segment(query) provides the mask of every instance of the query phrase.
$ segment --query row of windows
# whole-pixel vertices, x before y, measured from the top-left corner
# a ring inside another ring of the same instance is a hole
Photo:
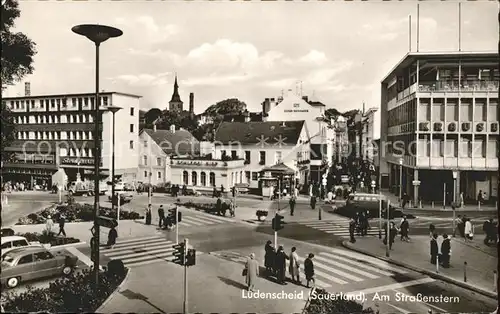
[[[416,121],[416,114],[417,100],[413,99],[406,103],[393,109],[389,110],[388,115],[388,127],[404,124],[410,122]]]
[[[64,98],[53,98],[55,99],[20,100],[10,101],[10,108],[20,109],[24,109],[29,107],[32,109],[38,108],[43,109],[50,108],[55,109],[57,105],[64,108],[68,107],[68,99]],[[75,108],[79,106],[84,107],[89,107],[94,105],[95,97],[80,97],[78,98],[71,98],[71,107]],[[101,106],[108,106],[108,96],[104,96],[100,98]]]
[[[157,173],[157,179],[162,179],[162,173],[163,172],[159,171]],[[148,171],[144,171],[144,178],[148,178]]]
[[[148,161],[149,157],[146,155],[144,155],[143,158],[143,165],[146,166],[148,165]],[[156,166],[162,166],[162,159],[161,157],[157,157],[156,160]]]
[[[93,123],[93,116],[89,114],[68,114],[66,115],[40,115],[20,116],[14,117],[14,122],[18,124],[48,124],[71,123]]]
[[[259,154],[259,163],[265,164],[266,162],[266,151],[260,151]],[[282,153],[281,151],[277,151],[276,153],[275,151],[275,163],[281,163],[282,161]],[[246,164],[251,162],[251,152],[249,151],[244,151]],[[231,159],[235,159],[239,158],[238,153],[236,150],[231,150]],[[221,153],[222,158],[229,155],[227,155],[227,151],[223,150],[222,149]]]
[[[61,149],[60,147],[60,156],[63,157],[93,157],[92,150],[93,149],[87,148],[70,148],[69,150],[66,148],[62,147]]]
[[[89,131],[30,131],[22,131],[17,133],[17,139],[22,140],[93,140],[93,132]]]

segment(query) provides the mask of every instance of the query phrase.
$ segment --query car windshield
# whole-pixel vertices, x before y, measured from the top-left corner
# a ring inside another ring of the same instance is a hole
[[[7,266],[12,266],[14,261],[14,258],[8,254],[4,255],[6,256],[3,256],[1,264],[2,264],[2,266],[6,265]]]

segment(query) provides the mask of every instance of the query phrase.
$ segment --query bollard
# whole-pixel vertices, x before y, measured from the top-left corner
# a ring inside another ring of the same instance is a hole
[[[466,267],[467,269],[467,262],[464,262],[464,282],[467,282]]]
[[[439,273],[439,253],[436,257],[436,273]]]
[[[129,237],[131,234],[131,228],[129,228]]]
[[[493,278],[494,276],[493,285],[493,291],[496,292],[497,290],[497,275],[498,275],[496,270],[494,270],[494,274]]]
[[[433,202],[432,200],[431,205],[434,210],[434,201]]]
[[[478,201],[478,210],[481,210],[481,203],[482,202]]]
[[[422,202],[420,199],[419,204],[419,208],[422,209]]]

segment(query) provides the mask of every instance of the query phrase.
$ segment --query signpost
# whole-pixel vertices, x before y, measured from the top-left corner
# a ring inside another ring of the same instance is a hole
[[[323,188],[324,192],[326,193],[327,180],[326,175],[324,175],[322,180]],[[319,205],[319,220],[322,220],[322,207],[323,206]]]
[[[387,203],[387,207],[386,211],[387,211],[386,236],[386,257],[390,257],[390,249],[389,245],[391,236],[390,233],[390,200],[388,200]]]

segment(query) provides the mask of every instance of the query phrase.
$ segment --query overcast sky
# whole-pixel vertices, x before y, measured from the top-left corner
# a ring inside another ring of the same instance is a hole
[[[96,23],[114,26],[124,30],[124,36],[101,44],[101,88],[107,91],[117,91],[142,95],[141,107],[148,109],[152,107],[167,108],[173,89],[174,72],[178,74],[181,97],[187,110],[190,92],[195,93],[195,111],[199,113],[217,101],[234,97],[246,102],[251,110],[259,110],[263,98],[280,96],[281,90],[296,89],[296,81],[302,81],[303,93],[314,96],[330,107],[334,107],[341,111],[361,107],[364,100],[367,107],[378,107],[380,100],[380,80],[409,51],[408,16],[412,14],[413,28],[413,49],[416,50],[416,25],[417,7],[415,2],[304,2],[225,2],[179,1],[153,2],[142,1],[62,2],[20,1],[21,16],[16,22],[16,30],[26,33],[37,45],[38,53],[35,58],[35,72],[24,80],[31,82],[32,95],[86,92],[94,92],[94,74],[95,50],[90,41],[71,32],[71,26],[84,23]],[[453,51],[458,49],[458,3],[438,1],[420,3],[420,51]],[[498,43],[497,3],[484,1],[462,3],[462,51],[496,51]],[[8,89],[7,96],[24,95],[24,82]]]

